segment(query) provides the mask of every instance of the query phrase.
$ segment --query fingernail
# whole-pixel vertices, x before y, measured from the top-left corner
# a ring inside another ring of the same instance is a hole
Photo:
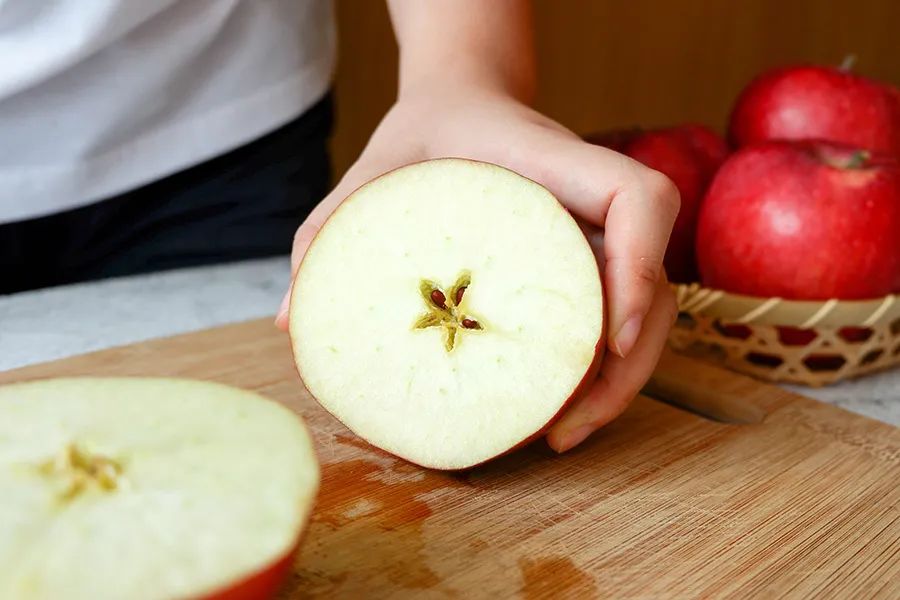
[[[577,427],[564,436],[560,444],[554,450],[559,453],[562,453],[567,451],[579,444],[595,431],[596,428],[593,425],[588,424]]]
[[[279,308],[276,315],[275,322],[277,324],[283,320],[287,316],[289,305],[290,297],[290,293],[286,293],[282,300]]]
[[[614,339],[614,347],[615,351],[620,357],[625,358],[632,349],[636,342],[641,329],[642,317],[637,316],[629,318],[624,325],[619,330]]]

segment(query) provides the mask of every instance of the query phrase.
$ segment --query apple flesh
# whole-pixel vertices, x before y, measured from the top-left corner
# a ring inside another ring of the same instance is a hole
[[[796,66],[772,70],[759,76],[740,94],[730,119],[730,139],[737,147],[774,139],[821,139],[900,157],[900,91],[893,87],[837,68],[817,66]]]
[[[542,434],[594,378],[604,346],[603,294],[597,260],[579,226],[552,194],[538,184],[500,166],[462,159],[436,159],[399,168],[365,184],[343,201],[315,237],[300,266],[294,282],[289,317],[291,341],[298,370],[309,392],[331,413],[367,442],[414,463],[435,469],[463,470],[505,453]]]
[[[717,174],[704,200],[698,224],[697,253],[703,284],[739,294],[812,300],[877,298],[900,290],[900,164],[891,157],[874,157],[857,149],[821,142],[767,142],[742,149],[730,157]]]
[[[206,382],[171,379],[111,378],[74,378],[15,384],[0,388],[0,597],[11,599],[185,598],[254,599],[270,597],[290,568],[291,559],[314,502],[320,475],[310,439],[300,419],[287,409],[250,392]]]

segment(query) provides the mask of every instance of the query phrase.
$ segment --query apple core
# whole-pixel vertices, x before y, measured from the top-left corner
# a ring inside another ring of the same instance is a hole
[[[63,503],[71,501],[90,488],[111,492],[118,488],[123,470],[122,464],[118,461],[99,454],[90,452],[73,443],[69,443],[54,457],[43,462],[38,467],[38,471],[53,485],[61,484],[58,499]]]
[[[454,284],[447,293],[437,284],[429,280],[423,280],[420,284],[420,290],[425,300],[427,312],[415,322],[413,329],[425,329],[433,327],[441,327],[444,331],[445,349],[449,352],[453,350],[456,345],[460,329],[477,330],[484,330],[478,320],[471,315],[465,313],[461,304],[465,290],[471,283],[471,276],[467,271],[459,276]],[[448,297],[455,299],[448,305],[447,301]]]

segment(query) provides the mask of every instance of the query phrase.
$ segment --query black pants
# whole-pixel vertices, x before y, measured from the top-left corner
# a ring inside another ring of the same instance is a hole
[[[290,253],[293,234],[304,218],[328,191],[330,175],[327,141],[333,120],[332,101],[329,95],[295,121],[264,137],[224,155],[116,197],[90,205],[40,218],[0,225],[0,294],[61,284],[145,272]]]

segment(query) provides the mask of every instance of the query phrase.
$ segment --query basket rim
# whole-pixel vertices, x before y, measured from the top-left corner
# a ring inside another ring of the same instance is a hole
[[[675,294],[680,312],[696,315],[715,317],[730,323],[790,326],[802,328],[829,327],[875,327],[889,324],[900,318],[900,295],[890,294],[879,298],[856,300],[792,300],[775,297],[761,297],[730,293],[720,289],[706,287],[696,283],[670,283]]]

